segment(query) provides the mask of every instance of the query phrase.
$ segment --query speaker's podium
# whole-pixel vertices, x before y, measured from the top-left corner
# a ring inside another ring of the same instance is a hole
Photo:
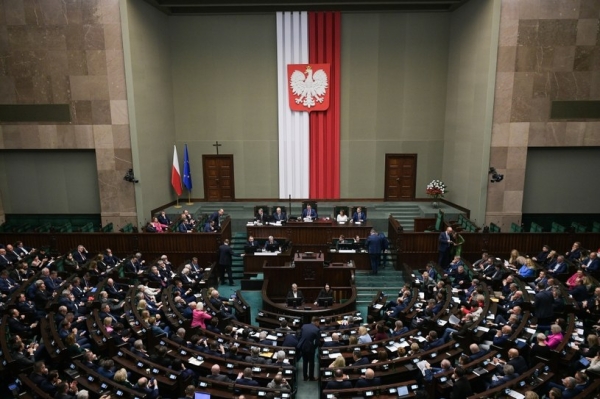
[[[324,253],[308,252],[294,254],[293,262],[280,266],[263,266],[264,279],[262,296],[264,307],[269,310],[297,316],[302,315],[304,321],[309,320],[311,316],[341,313],[343,311],[356,310],[356,290],[354,285],[355,269],[354,262],[338,263],[325,262]],[[298,289],[303,292],[305,303],[297,308],[288,307],[286,301],[287,294],[293,283],[298,284]],[[328,283],[332,289],[334,303],[330,306],[319,306],[314,303],[321,289]]]

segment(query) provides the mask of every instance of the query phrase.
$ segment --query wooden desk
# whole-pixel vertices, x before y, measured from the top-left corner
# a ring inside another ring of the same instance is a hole
[[[323,266],[324,260],[324,254],[320,253],[315,253],[311,256],[304,253],[296,253],[292,264],[288,265],[272,266],[267,266],[263,267],[264,278],[278,283],[270,286],[267,293],[271,299],[275,300],[279,298],[284,300],[293,283],[297,284],[304,287],[323,287],[327,282],[330,286],[343,287],[353,287],[354,281],[355,267],[353,263],[332,263],[327,267]]]
[[[328,247],[328,242],[331,242],[332,237],[338,237],[342,234],[347,237],[354,237],[357,235],[365,239],[370,233],[373,225],[369,222],[358,224],[350,223],[340,224],[332,220],[326,220],[320,219],[313,222],[306,222],[290,221],[286,224],[282,226],[271,225],[253,226],[247,226],[247,232],[248,236],[252,235],[256,237],[266,237],[270,236],[279,237],[284,237],[288,240],[292,241],[293,246],[301,251],[327,251]]]
[[[268,265],[272,266],[279,265],[283,265],[287,262],[291,262],[292,258],[292,248],[290,247],[279,253],[265,252],[259,252],[251,254],[244,254],[244,275],[255,275],[263,272],[263,266]]]

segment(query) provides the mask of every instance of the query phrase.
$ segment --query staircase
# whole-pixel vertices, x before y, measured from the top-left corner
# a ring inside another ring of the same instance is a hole
[[[241,232],[233,232],[231,242],[230,244],[233,251],[238,256],[234,256],[232,260],[232,269],[233,277],[236,283],[239,283],[244,277],[244,268],[243,257],[239,256],[244,253],[244,247],[247,240],[247,235],[245,231]]]
[[[409,203],[395,203],[391,204],[384,203],[373,206],[377,212],[382,212],[388,215],[390,214],[396,219],[397,219],[406,231],[414,231],[414,218],[420,217],[422,216],[421,209],[417,205]]]
[[[404,279],[401,271],[395,270],[389,256],[384,268],[380,268],[377,275],[371,276],[368,271],[357,271],[355,279],[357,290],[357,309],[366,314],[367,307],[373,298],[380,290],[387,294],[389,297],[394,298],[401,289],[404,284]],[[387,254],[391,256],[396,254]]]

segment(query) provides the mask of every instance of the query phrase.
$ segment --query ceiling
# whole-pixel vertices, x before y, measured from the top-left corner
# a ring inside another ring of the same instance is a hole
[[[179,0],[144,0],[152,5],[167,14],[175,16],[182,15],[229,14],[252,13],[264,13],[280,11],[329,11],[362,12],[451,12],[470,0],[327,0],[323,1],[313,0]]]

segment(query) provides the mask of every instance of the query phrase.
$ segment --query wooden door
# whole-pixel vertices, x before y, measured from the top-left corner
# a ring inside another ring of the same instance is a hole
[[[233,155],[203,155],[204,197],[206,201],[233,201],[235,198],[234,187],[234,174]]]
[[[384,200],[389,201],[394,201],[413,200],[415,197],[416,181],[416,176],[417,154],[386,154],[385,171],[385,187]]]

